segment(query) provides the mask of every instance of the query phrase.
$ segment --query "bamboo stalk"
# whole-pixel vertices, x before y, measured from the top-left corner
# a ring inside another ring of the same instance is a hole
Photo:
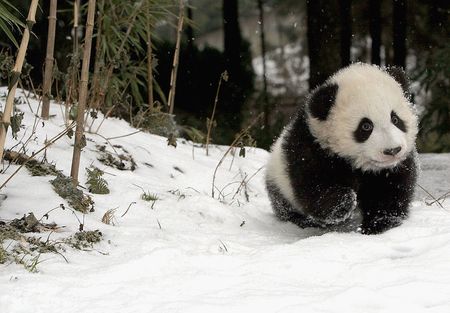
[[[102,55],[101,51],[102,35],[103,15],[104,11],[104,4],[105,0],[101,0],[99,4],[99,15],[97,21],[97,28],[96,41],[95,54],[96,52],[94,63],[94,72],[92,78],[92,86],[91,95],[92,99],[90,105],[91,108],[97,109],[96,105],[98,104],[96,97],[99,95],[100,85],[100,79],[101,59]]]
[[[50,103],[50,99],[52,83],[52,79],[54,60],[54,51],[55,39],[56,23],[57,19],[56,15],[57,7],[57,0],[50,0],[50,12],[48,17],[49,23],[48,32],[46,53],[45,64],[44,76],[43,87],[43,102],[41,116],[45,120],[49,118]]]
[[[76,96],[77,85],[78,75],[78,52],[79,48],[78,27],[80,0],[75,0],[73,4],[73,16],[74,20],[73,27],[73,53],[71,61],[71,65],[69,73],[70,78],[68,84],[69,85],[68,90],[66,97],[65,104],[65,123],[67,126],[69,119],[69,114],[70,106],[76,101],[73,101]]]
[[[147,4],[147,8],[146,12],[147,16],[147,72],[148,80],[147,78],[148,98],[148,107],[152,112],[154,105],[153,107],[154,102],[153,89],[153,62],[152,47],[151,28],[149,6],[150,8],[150,0],[149,0]]]
[[[171,71],[170,89],[168,99],[169,114],[173,114],[176,86],[177,73],[179,62],[180,45],[181,41],[183,23],[184,19],[184,0],[180,0],[179,8],[180,6],[179,14],[177,32],[177,36],[175,49],[173,62],[172,73]]]
[[[36,12],[39,0],[32,0],[26,22],[26,26],[23,35],[16,59],[15,65],[12,71],[12,77],[8,92],[5,106],[0,127],[0,160],[4,159],[3,158],[3,152],[6,140],[7,130],[10,124],[13,105],[15,95],[18,83],[22,69],[30,37],[31,30],[35,22]]]
[[[78,24],[79,16],[80,0],[75,0],[74,5],[74,23],[73,27],[74,35],[74,45],[73,50],[76,51],[78,50],[78,30],[79,22]]]
[[[80,83],[80,86],[77,115],[77,124],[75,134],[75,139],[71,171],[71,176],[74,184],[77,185],[78,181],[79,168],[81,152],[83,146],[82,142],[84,130],[84,113],[86,105],[88,88],[89,70],[90,59],[94,24],[96,0],[89,0],[88,5],[88,13],[86,25],[86,29],[84,46],[82,67]]]

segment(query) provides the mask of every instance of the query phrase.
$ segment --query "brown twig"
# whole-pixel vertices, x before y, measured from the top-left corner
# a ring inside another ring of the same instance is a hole
[[[214,121],[214,117],[218,101],[219,94],[221,86],[222,80],[227,81],[228,81],[228,75],[227,71],[226,71],[221,74],[221,75],[219,79],[218,86],[217,88],[212,112],[211,117],[209,120],[207,132],[206,143],[206,154],[208,157],[209,153],[209,147],[211,131]]]
[[[100,134],[96,133],[92,134],[100,137],[106,141],[110,146],[113,150],[115,154],[119,157],[119,154],[112,143],[109,140],[109,139]]]
[[[121,218],[125,216],[128,212],[130,208],[133,204],[136,204],[136,202],[131,202],[126,210],[121,216]]]
[[[445,200],[445,199],[449,194],[450,196],[450,191],[447,192],[442,195],[436,200],[430,203],[432,204],[437,201],[444,200]]]
[[[434,203],[437,202],[439,206],[443,209],[445,209],[441,203],[440,203],[438,199],[437,199],[427,190],[419,184],[417,182],[417,186],[418,186],[434,200],[433,204]]]
[[[96,130],[95,133],[99,133],[98,132],[101,127],[103,123],[109,116],[112,112],[116,106],[118,104],[114,104],[107,112],[103,117],[103,118]]]
[[[109,137],[105,139],[109,140],[116,139],[126,137],[142,132],[141,130],[137,130],[137,131],[127,134],[113,137]]]
[[[242,137],[258,122],[263,115],[263,113],[260,113],[245,129],[241,130],[232,143],[221,158],[214,171],[212,183],[212,190],[211,194],[214,199],[214,194],[215,184],[216,174],[218,170],[218,169],[223,162],[225,158],[231,150]]]
[[[247,174],[246,173],[238,188],[232,198],[233,201],[237,194],[238,195],[242,188],[248,186],[248,184],[252,178],[256,176],[264,167],[265,166],[261,166],[255,173],[253,173],[249,178]],[[248,177],[248,180],[247,178]]]
[[[74,122],[71,124],[64,130],[54,137],[49,141],[40,149],[36,152],[32,154],[32,155],[29,159],[24,161],[16,170],[16,171],[12,173],[0,187],[0,191],[3,187],[5,187],[8,182],[15,176],[26,163],[40,153],[45,150],[52,145],[61,138],[67,134],[67,132],[75,126]]]

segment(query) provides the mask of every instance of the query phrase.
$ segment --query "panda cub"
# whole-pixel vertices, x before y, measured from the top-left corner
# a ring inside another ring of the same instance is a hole
[[[384,69],[367,64],[355,63],[341,70],[313,91],[274,144],[266,169],[266,186],[273,209],[277,217],[284,221],[290,221],[301,227],[329,227],[345,224],[358,209],[362,220],[359,230],[365,234],[378,234],[398,225],[408,216],[408,208],[412,199],[416,180],[415,141],[418,130],[417,116],[409,97],[407,79],[401,69],[395,67]]]

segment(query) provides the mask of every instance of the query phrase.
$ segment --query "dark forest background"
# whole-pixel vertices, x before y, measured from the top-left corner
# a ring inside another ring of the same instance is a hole
[[[229,144],[240,130],[263,111],[264,115],[246,143],[268,148],[297,105],[301,104],[309,89],[315,87],[340,68],[354,62],[361,61],[385,66],[394,65],[404,68],[411,79],[413,97],[422,118],[418,144],[420,152],[450,152],[450,36],[449,18],[450,2],[446,0],[318,0],[310,1],[288,0],[185,0],[184,14],[187,21],[183,24],[174,110],[177,135],[200,142],[204,142],[208,119],[211,115],[219,81],[226,70],[229,78],[223,82],[219,91],[212,138],[214,143]],[[140,118],[139,126],[155,123],[146,113],[151,107],[152,113],[165,113],[176,40],[179,2],[167,0],[149,0],[149,12],[134,11],[138,2],[113,0],[105,1],[98,0],[97,21],[95,25],[91,72],[108,70],[108,64],[112,64],[113,76],[103,90],[104,101],[101,106],[90,105],[92,111],[101,110],[135,123]],[[74,37],[82,41],[83,27],[73,33],[73,1],[58,0],[54,79],[52,97],[63,102],[67,93],[67,82],[71,73],[80,66],[74,48]],[[40,90],[46,50],[49,1],[41,1],[27,55],[23,82],[26,88]],[[11,61],[18,49],[7,35],[0,36],[0,58],[1,84],[8,84]],[[154,103],[150,104],[145,61],[147,57],[144,17],[151,15],[152,55]],[[24,20],[30,1],[12,0],[15,9],[8,9],[19,19]],[[123,50],[119,50],[120,41],[131,22],[134,26]],[[81,1],[81,25],[85,24],[86,1]],[[11,27],[12,33],[19,37],[21,28]]]

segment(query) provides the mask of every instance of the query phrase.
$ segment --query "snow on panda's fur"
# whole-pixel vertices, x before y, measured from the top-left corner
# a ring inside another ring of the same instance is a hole
[[[382,232],[399,225],[408,214],[408,208],[412,199],[416,180],[415,141],[418,129],[416,112],[409,100],[407,81],[402,70],[397,68],[381,69],[375,66],[360,63],[356,63],[339,71],[311,93],[304,106],[302,106],[274,144],[266,169],[266,185],[274,212],[281,220],[290,221],[302,227],[328,227],[348,221],[358,208],[362,218],[360,229],[364,234],[374,234]]]

